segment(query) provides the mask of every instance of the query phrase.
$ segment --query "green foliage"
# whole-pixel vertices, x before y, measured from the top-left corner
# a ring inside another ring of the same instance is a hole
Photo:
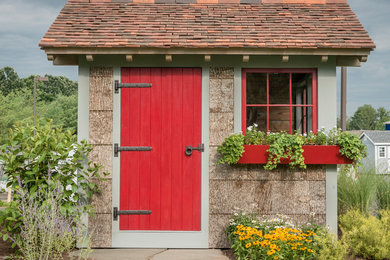
[[[377,184],[377,191],[376,198],[377,198],[376,202],[379,209],[386,210],[390,210],[390,181],[387,176],[385,176],[379,175],[381,176],[377,176],[378,181]]]
[[[269,147],[268,151],[269,155],[268,161],[264,168],[270,170],[275,169],[282,159],[290,159],[290,164],[289,162],[290,167],[295,167],[306,168],[304,161],[302,145],[306,142],[302,135],[296,134],[291,135],[283,132],[278,132],[269,134],[266,138],[266,142],[269,143]]]
[[[40,190],[45,189],[53,190],[52,183],[59,183],[63,192],[61,205],[61,210],[67,215],[73,216],[78,214],[76,206],[81,202],[82,198],[90,198],[94,192],[98,191],[98,187],[89,179],[92,178],[102,179],[99,172],[100,167],[95,164],[91,164],[85,165],[86,159],[92,148],[84,141],[77,143],[76,138],[70,131],[63,132],[61,128],[54,129],[51,121],[42,122],[38,120],[35,127],[28,123],[18,125],[11,131],[9,139],[1,146],[0,155],[0,159],[4,164],[3,170],[9,181],[7,185],[12,187],[15,192],[20,188],[22,182],[24,187],[30,194],[34,194]],[[17,209],[19,205],[18,196],[14,196],[14,200],[4,211],[0,211],[0,226],[5,226],[4,233],[18,234],[22,217]],[[89,210],[89,206],[85,205],[85,210]]]
[[[386,259],[390,258],[390,211],[380,211],[380,218],[374,216],[365,214],[358,210],[352,210],[340,217],[340,228],[343,234],[342,239],[345,244],[350,248],[353,255],[359,256],[368,259]]]
[[[248,128],[246,135],[236,133],[225,139],[225,140],[217,150],[222,156],[218,163],[223,163],[234,164],[238,162],[241,157],[244,150],[243,145],[269,145],[268,153],[269,153],[268,161],[264,168],[270,170],[275,169],[282,159],[290,160],[289,164],[291,168],[297,167],[302,168],[306,168],[304,161],[302,145],[340,145],[340,153],[350,159],[355,163],[357,163],[366,156],[366,148],[358,137],[348,133],[342,132],[338,129],[333,129],[327,132],[323,129],[319,130],[315,135],[312,131],[307,135],[302,135],[297,133],[289,134],[284,132],[266,133],[257,130],[257,126],[252,126]]]
[[[348,254],[349,250],[347,245],[341,240],[337,240],[336,236],[327,232],[325,228],[320,228],[322,229],[318,229],[314,238],[317,250],[315,254],[315,259],[322,260],[330,260],[328,259],[337,260],[342,260],[347,259]]]
[[[17,122],[23,120],[30,122],[32,122],[32,117],[33,113],[32,106],[33,108],[32,95],[33,94],[21,89],[18,93],[14,92],[11,93],[7,96],[0,95],[0,123],[0,145],[8,138],[9,129]],[[38,116],[42,111],[41,105],[37,106],[37,110]]]
[[[53,125],[57,128],[61,127],[67,130],[71,130],[72,132],[76,132],[77,124],[77,105],[78,99],[77,93],[69,96],[64,96],[60,95],[59,97],[52,102],[48,104],[43,113],[43,117],[53,119]]]
[[[369,214],[381,210],[390,210],[390,179],[385,175],[380,175],[376,174],[375,169],[368,169],[361,167],[353,172],[343,170],[339,171],[338,180],[338,214],[344,214],[350,210],[357,209],[365,214]]]
[[[51,102],[60,96],[69,96],[73,95],[77,93],[77,83],[63,76],[58,76],[46,75],[49,80],[45,82],[38,81],[36,82],[37,92],[37,100],[45,102]],[[32,75],[28,77],[21,80],[23,83],[26,89],[28,89],[32,92],[33,90],[34,78],[37,75]]]
[[[350,210],[354,209],[358,209],[368,215],[373,209],[376,195],[377,187],[377,177],[374,172],[358,172],[356,175],[352,173],[341,171],[338,176],[338,213],[343,214]]]
[[[77,82],[74,82],[63,76],[56,76],[48,75],[49,82],[36,82],[37,90],[37,118],[49,118],[53,119],[53,125],[74,131],[77,129]],[[28,120],[30,122],[32,121],[33,109],[33,89],[34,75],[21,79],[13,69],[9,67],[0,69],[0,143],[7,138],[9,130],[15,123]]]
[[[361,141],[359,138],[352,134],[347,132],[340,132],[336,137],[336,142],[340,147],[340,154],[345,156],[355,162],[360,162],[365,156],[366,158],[366,147]]]
[[[9,67],[5,67],[0,69],[0,94],[4,96],[7,96],[10,92],[21,90],[24,86],[23,82],[19,77],[17,73],[15,72],[13,68]]]
[[[370,105],[366,104],[358,108],[352,117],[348,120],[347,125],[347,130],[384,130],[384,122],[390,121],[390,111],[387,111],[385,108],[381,107],[376,110]]]
[[[218,162],[218,164],[226,163],[229,164],[234,164],[238,162],[238,161],[241,157],[244,150],[243,143],[244,145],[244,136],[241,134],[234,134],[227,138],[226,138],[224,142],[217,149],[218,153],[222,154],[223,156]]]

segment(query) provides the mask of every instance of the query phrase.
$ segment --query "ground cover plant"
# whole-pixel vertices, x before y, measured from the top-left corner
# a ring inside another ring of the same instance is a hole
[[[352,256],[364,257],[366,259],[390,259],[390,210],[380,210],[378,216],[374,216],[369,214],[366,214],[357,209],[348,211],[348,212],[340,217],[339,223],[342,234],[342,238],[341,238],[348,247]]]
[[[340,154],[356,163],[366,156],[366,148],[358,137],[346,132],[343,132],[339,129],[333,129],[329,131],[322,129],[315,133],[311,132],[303,135],[298,133],[290,134],[284,132],[266,133],[258,130],[257,125],[248,127],[245,136],[241,133],[236,133],[226,138],[224,142],[218,147],[218,153],[222,156],[218,163],[236,164],[242,156],[244,149],[244,145],[269,145],[268,153],[269,153],[268,161],[264,168],[270,170],[275,169],[282,159],[290,159],[290,167],[306,168],[304,161],[302,145],[340,145]]]
[[[64,131],[60,128],[54,128],[51,121],[38,121],[35,126],[28,123],[16,125],[10,132],[9,137],[0,150],[0,159],[4,165],[3,171],[8,181],[7,186],[14,190],[13,199],[10,203],[3,203],[4,210],[0,211],[0,224],[3,228],[1,232],[3,239],[12,241],[14,246],[18,246],[20,252],[24,255],[31,255],[27,251],[38,251],[45,247],[49,253],[40,258],[33,257],[27,259],[55,259],[60,254],[54,250],[62,247],[64,252],[70,247],[58,245],[62,243],[75,245],[75,233],[73,228],[80,229],[81,215],[85,213],[92,213],[93,209],[89,205],[88,200],[99,189],[93,181],[103,179],[100,173],[100,166],[85,162],[92,148],[85,142],[77,143],[75,135],[69,131]],[[47,241],[51,241],[59,235],[55,233],[66,234],[73,234],[71,242],[69,236],[62,236],[63,240],[55,242],[56,246],[45,246]],[[70,230],[61,228],[65,225],[71,226]],[[29,242],[34,236],[36,240]],[[28,213],[35,209],[34,214]],[[30,248],[33,244],[34,250]],[[46,241],[45,237],[49,237]]]
[[[287,216],[279,215],[273,218],[265,217],[261,217],[252,213],[247,213],[240,209],[236,209],[226,229],[231,246],[238,260],[252,259],[330,259],[328,257],[335,259],[342,259],[346,254],[346,250],[342,245],[337,243],[323,227],[310,223],[306,226],[295,226]]]

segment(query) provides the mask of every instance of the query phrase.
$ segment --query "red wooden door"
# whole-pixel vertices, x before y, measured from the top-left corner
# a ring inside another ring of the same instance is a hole
[[[201,69],[197,68],[122,68],[122,83],[152,83],[152,88],[121,88],[121,146],[152,146],[152,151],[133,151],[121,152],[120,195],[120,210],[149,210],[153,212],[149,215],[120,215],[120,230],[167,230],[196,231],[200,230],[201,170],[201,153],[195,150],[191,156],[186,156],[185,149],[187,145],[196,146],[201,143]]]

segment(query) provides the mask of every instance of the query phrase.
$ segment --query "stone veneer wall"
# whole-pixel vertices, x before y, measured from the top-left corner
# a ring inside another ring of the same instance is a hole
[[[210,68],[210,75],[210,189],[209,248],[225,248],[229,246],[224,229],[235,207],[252,210],[252,203],[258,204],[257,212],[261,215],[275,216],[277,214],[289,215],[297,223],[307,223],[310,219],[310,212],[316,212],[315,221],[320,224],[325,224],[326,216],[326,171],[324,166],[308,166],[306,170],[291,170],[286,166],[280,166],[274,171],[264,170],[263,165],[238,165],[234,166],[216,165],[218,159],[217,148],[225,138],[234,132],[233,120],[234,106],[233,98],[234,68]]]
[[[94,207],[96,217],[89,217],[88,223],[90,232],[92,232],[92,247],[97,248],[112,247],[112,159],[113,151],[112,144],[113,122],[113,67],[90,67],[89,86],[89,143],[94,147],[89,158],[92,163],[96,163],[103,166],[103,171],[111,174],[106,177],[108,181],[103,181],[93,180],[101,187],[102,193],[94,195],[91,203]]]

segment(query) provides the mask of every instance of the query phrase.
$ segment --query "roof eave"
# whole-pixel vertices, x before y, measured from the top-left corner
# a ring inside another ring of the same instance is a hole
[[[107,55],[146,54],[163,54],[180,55],[197,54],[220,55],[319,55],[342,56],[368,56],[373,49],[371,48],[247,48],[243,47],[237,48],[228,47],[214,48],[176,48],[136,47],[51,47],[41,46],[47,55]]]
[[[82,55],[86,55],[88,60],[93,60],[93,56],[100,55],[209,55],[218,55],[269,56],[273,55],[285,57],[292,56],[320,56],[322,61],[327,61],[329,56],[336,56],[336,65],[339,66],[360,67],[362,62],[365,62],[372,49],[368,48],[345,49],[325,48],[311,48],[309,49],[299,48],[294,49],[290,48],[166,48],[118,47],[103,48],[91,47],[41,47],[47,55],[49,60],[53,61],[53,65],[78,65],[78,56]]]

